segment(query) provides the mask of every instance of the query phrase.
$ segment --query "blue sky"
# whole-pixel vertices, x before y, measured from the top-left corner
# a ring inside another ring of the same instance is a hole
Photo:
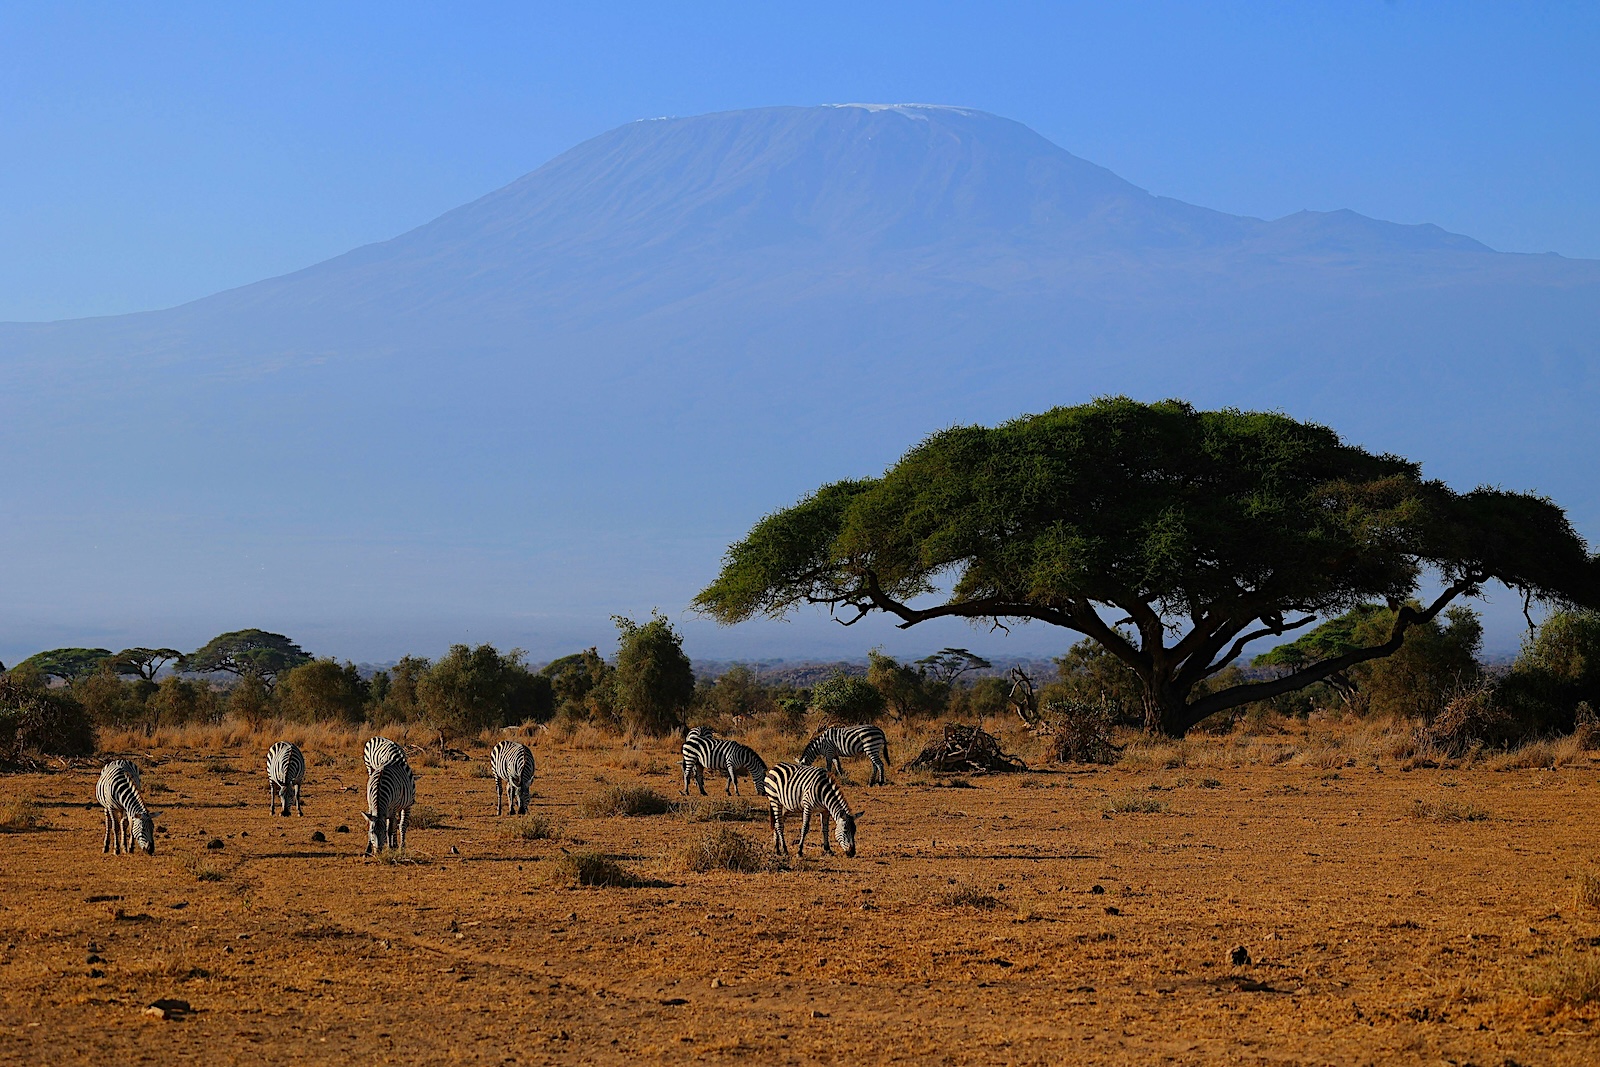
[[[298,267],[397,233],[513,179],[580,140],[632,119],[775,104],[867,101],[959,103],[1007,115],[1152,191],[1258,217],[1342,206],[1398,222],[1434,222],[1504,249],[1600,258],[1600,5],[1334,2],[1237,4],[626,5],[430,4],[7,4],[0,14],[0,320],[60,318],[161,307]]]

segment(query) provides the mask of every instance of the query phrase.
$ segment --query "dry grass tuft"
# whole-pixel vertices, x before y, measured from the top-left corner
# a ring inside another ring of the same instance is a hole
[[[759,808],[750,801],[741,797],[704,799],[684,806],[685,818],[691,822],[737,822],[754,821],[767,817],[769,809],[764,805]]]
[[[376,859],[380,862],[391,866],[406,865],[421,865],[431,863],[431,856],[408,848],[402,849],[387,849],[376,854]]]
[[[578,805],[579,815],[588,818],[597,818],[614,816],[645,816],[665,814],[677,808],[674,802],[651,788],[640,786],[625,786],[613,784],[584,798]]]
[[[1432,801],[1420,799],[1415,799],[1408,814],[1413,818],[1423,819],[1440,823],[1454,823],[1480,821],[1490,818],[1488,812],[1469,803],[1449,798]]]
[[[0,799],[0,832],[11,833],[31,831],[44,828],[46,824],[35,801],[28,797],[9,796]]]
[[[431,805],[417,804],[411,808],[407,821],[407,828],[429,830],[441,828],[445,825],[445,814],[439,809]]]
[[[1575,889],[1575,902],[1578,906],[1593,909],[1600,909],[1600,874],[1593,871],[1588,871],[1579,875],[1578,883]]]
[[[565,853],[554,864],[550,878],[552,884],[571,887],[580,886],[605,887],[632,887],[640,884],[640,879],[622,866],[603,854],[597,852],[586,851]]]
[[[563,835],[558,823],[543,815],[530,814],[500,824],[500,833],[506,837],[522,840],[559,840]]]
[[[1144,793],[1130,790],[1108,798],[1102,809],[1105,813],[1120,814],[1143,813],[1161,813],[1168,809],[1167,803]]]
[[[772,870],[776,866],[774,857],[757,843],[731,827],[721,826],[703,832],[698,839],[685,846],[681,854],[682,863],[686,869],[701,873],[718,870],[746,873]]]
[[[984,910],[993,910],[1002,905],[1000,899],[971,885],[964,885],[944,892],[938,895],[937,902],[941,907],[963,907]]]
[[[215,883],[223,881],[231,872],[231,867],[210,860],[204,856],[187,857],[181,861],[182,867],[199,882]]]
[[[1535,996],[1549,997],[1570,1005],[1583,1005],[1600,1000],[1600,956],[1567,951],[1532,975],[1528,983],[1528,991]]]

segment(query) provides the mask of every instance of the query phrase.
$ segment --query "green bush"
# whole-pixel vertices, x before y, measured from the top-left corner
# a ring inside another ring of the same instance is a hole
[[[657,737],[664,736],[681,727],[684,715],[694,696],[695,684],[691,662],[683,651],[681,636],[664,616],[655,613],[647,623],[639,624],[620,615],[612,618],[619,631],[617,662],[614,674],[615,698],[627,730]]]
[[[816,685],[812,691],[811,708],[828,719],[844,723],[868,723],[880,718],[886,707],[886,701],[881,692],[864,678],[838,672]]]
[[[0,678],[0,759],[15,760],[29,751],[47,755],[73,757],[92,755],[96,746],[96,732],[94,724],[81,704],[66,692],[28,688]]]
[[[275,694],[280,711],[287,718],[303,722],[329,721],[355,723],[363,721],[370,688],[352,663],[340,664],[331,657],[309,661],[286,672],[278,683]]]
[[[489,728],[520,724],[547,709],[548,683],[536,677],[524,664],[524,653],[519,648],[503,655],[490,644],[474,647],[456,645],[416,681],[416,699],[424,718],[447,735],[468,736]]]

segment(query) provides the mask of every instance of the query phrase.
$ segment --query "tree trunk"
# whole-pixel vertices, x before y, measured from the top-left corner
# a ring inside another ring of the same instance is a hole
[[[1143,695],[1144,731],[1150,735],[1182,739],[1190,725],[1186,694],[1177,692],[1175,687],[1169,684],[1146,685]]]

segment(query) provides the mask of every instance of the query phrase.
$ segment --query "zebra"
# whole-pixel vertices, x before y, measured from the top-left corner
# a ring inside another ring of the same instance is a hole
[[[138,793],[141,777],[138,767],[127,759],[114,759],[104,765],[95,790],[95,799],[104,811],[106,828],[102,852],[110,852],[115,841],[116,854],[121,855],[126,840],[128,854],[132,854],[136,845],[151,856],[155,851],[154,820],[158,813],[146,809]]]
[[[862,813],[852,814],[840,789],[825,770],[786,762],[769,769],[765,782],[765,794],[769,801],[775,853],[788,854],[784,825],[786,813],[798,810],[802,817],[798,850],[802,858],[812,812],[818,812],[824,853],[832,853],[828,838],[829,815],[833,818],[835,836],[847,857],[854,857],[856,850],[856,824]]]
[[[535,759],[526,744],[510,739],[499,741],[492,750],[490,756],[491,771],[497,782],[497,816],[501,815],[503,807],[509,806],[511,815],[525,815],[528,809],[529,786],[535,775]]]
[[[408,814],[415,801],[415,776],[404,760],[391,760],[369,775],[366,793],[367,810],[362,813],[369,823],[369,839],[365,856],[380,853],[386,848],[404,850]]]
[[[405,752],[399,744],[388,738],[380,735],[372,737],[365,742],[363,752],[364,762],[370,775],[376,773],[383,765],[395,759],[402,763],[406,762]]]
[[[837,773],[842,773],[840,758],[844,756],[866,755],[872,764],[869,786],[887,784],[887,766],[888,756],[887,739],[882,729],[875,725],[829,726],[811,739],[800,756],[800,762],[809,765],[820,757],[824,762],[824,770],[830,767]]]
[[[729,780],[724,794],[738,795],[737,775],[742,772],[750,778],[757,794],[762,795],[768,768],[764,761],[753,749],[730,739],[710,738],[703,748],[693,772],[702,796],[706,794],[704,783],[704,771],[709,768],[715,771],[725,771]]]
[[[303,755],[298,746],[288,741],[280,741],[273,744],[267,752],[267,775],[269,779],[269,810],[277,810],[281,796],[281,816],[289,817],[292,797],[294,806],[300,816],[304,815],[300,789],[305,777],[305,763]]]
[[[688,795],[691,778],[699,777],[701,794],[705,793],[703,783],[703,769],[709,762],[709,748],[714,739],[713,729],[705,726],[699,726],[688,729],[681,750],[683,777],[682,795]]]

